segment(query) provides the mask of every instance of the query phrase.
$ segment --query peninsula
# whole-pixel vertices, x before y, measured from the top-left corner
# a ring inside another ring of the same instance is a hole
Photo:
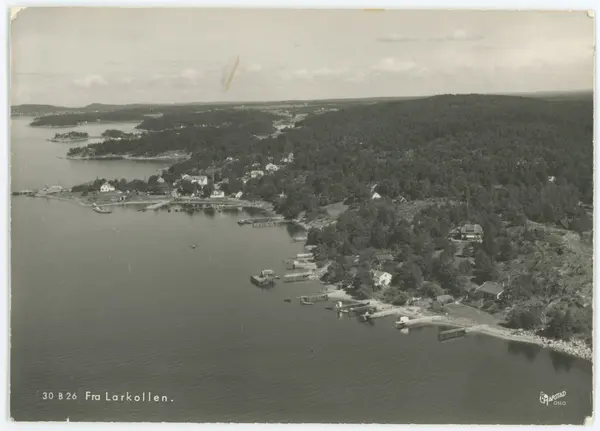
[[[224,198],[269,203],[274,211],[309,228],[307,239],[319,266],[327,268],[322,280],[337,287],[352,297],[401,307],[411,303],[436,315],[447,315],[512,331],[521,330],[549,340],[591,349],[593,285],[592,259],[593,145],[593,100],[589,95],[540,97],[473,95],[445,95],[411,100],[353,101],[327,101],[296,104],[292,102],[211,108],[185,107],[152,108],[162,116],[145,117],[137,128],[147,131],[134,137],[128,136],[68,150],[68,157],[154,157],[173,151],[187,156],[146,181],[102,180],[73,187],[71,192],[92,195],[146,193],[189,199]],[[275,132],[282,119],[306,115],[292,127]]]

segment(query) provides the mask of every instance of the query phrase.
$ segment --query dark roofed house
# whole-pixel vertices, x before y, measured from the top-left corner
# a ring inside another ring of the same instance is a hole
[[[483,230],[480,224],[464,224],[460,229],[461,239],[469,241],[482,241],[483,234]]]
[[[382,263],[389,262],[394,260],[394,256],[392,254],[386,253],[377,253],[375,257],[378,262],[378,263]]]
[[[484,299],[489,300],[498,300],[501,296],[504,291],[503,287],[497,283],[491,281],[487,281],[480,286],[475,292],[475,295]]]

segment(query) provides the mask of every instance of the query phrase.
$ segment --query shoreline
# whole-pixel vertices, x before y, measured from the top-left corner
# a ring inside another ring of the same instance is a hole
[[[446,326],[458,328],[466,328],[468,333],[472,333],[494,337],[510,341],[532,344],[574,357],[593,362],[593,350],[582,342],[573,340],[567,341],[546,338],[527,331],[515,329],[515,330],[502,327],[479,323],[470,319],[433,313],[420,307],[397,306],[375,299],[367,300],[382,311],[391,310],[390,316],[394,315],[398,316],[403,315],[412,318],[432,317],[430,321],[424,322],[419,326]],[[354,301],[351,295],[334,285],[324,283],[319,277],[312,279],[325,286],[325,291],[331,299],[338,300]],[[100,207],[127,205],[152,205],[169,198],[165,195],[152,200],[121,202],[113,202],[102,204],[96,204]],[[46,198],[75,203],[85,207],[92,207],[92,203],[86,203],[79,197],[68,197],[52,195],[36,195],[30,197]],[[260,208],[269,214],[276,214],[270,203],[261,201],[242,201],[238,203],[243,207]],[[184,204],[190,202],[180,202],[176,199],[172,199],[169,204]],[[303,227],[308,224],[293,219],[293,222]]]
[[[32,124],[33,122],[29,124],[30,127],[43,128],[68,128],[84,126],[88,125],[101,124],[112,124],[119,123],[136,124],[140,124],[145,120],[119,120],[111,121],[107,120],[101,121],[92,121],[80,123],[73,124],[57,125],[38,125]],[[28,117],[41,118],[37,117],[28,115],[21,115],[18,117]],[[53,113],[48,115],[54,115]],[[41,116],[43,117],[47,115]]]
[[[133,156],[125,155],[109,154],[111,155],[95,156],[58,156],[58,158],[69,160],[78,160],[82,161],[89,160],[117,160],[140,161],[172,162],[176,162],[188,160],[189,156],[145,156]]]
[[[546,338],[524,330],[516,330],[485,324],[481,324],[466,318],[459,318],[448,315],[434,314],[419,307],[409,306],[394,306],[372,298],[369,302],[382,310],[394,308],[394,313],[389,315],[406,316],[412,318],[432,318],[423,322],[418,326],[445,326],[455,328],[464,328],[470,333],[484,335],[509,341],[531,344],[573,357],[588,361],[593,363],[593,350],[582,342],[573,340],[567,341]],[[331,299],[338,300],[354,301],[351,295],[334,285],[326,285],[326,292]]]

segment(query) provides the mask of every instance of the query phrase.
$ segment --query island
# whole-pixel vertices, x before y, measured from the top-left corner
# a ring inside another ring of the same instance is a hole
[[[71,157],[155,157],[172,151],[187,156],[147,181],[104,180],[74,187],[69,193],[90,196],[148,193],[186,202],[203,202],[207,199],[237,199],[268,204],[275,212],[307,229],[307,243],[319,269],[322,282],[334,287],[338,295],[416,312],[416,316],[436,315],[447,325],[464,325],[495,336],[547,345],[580,357],[591,358],[593,289],[592,253],[593,175],[593,98],[589,95],[550,98],[469,94],[445,95],[409,100],[341,101],[310,102],[299,107],[293,103],[221,107],[217,109],[177,108],[158,118],[145,118],[139,127],[148,132],[68,150]],[[281,119],[304,114],[294,127],[274,132]]]
[[[85,141],[89,139],[89,134],[86,132],[71,131],[66,133],[56,133],[54,137],[47,139],[51,142],[70,143],[82,141]]]

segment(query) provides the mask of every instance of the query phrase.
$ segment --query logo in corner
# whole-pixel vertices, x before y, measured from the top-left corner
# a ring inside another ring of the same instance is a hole
[[[541,403],[547,406],[552,405],[558,406],[562,406],[566,405],[566,401],[560,399],[565,397],[566,395],[566,391],[563,391],[550,396],[542,391],[541,390],[539,399]]]

